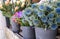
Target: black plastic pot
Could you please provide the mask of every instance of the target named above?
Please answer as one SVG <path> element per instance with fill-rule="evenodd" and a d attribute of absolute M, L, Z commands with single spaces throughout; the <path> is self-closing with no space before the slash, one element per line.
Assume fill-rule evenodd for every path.
<path fill-rule="evenodd" d="M 36 35 L 36 39 L 56 39 L 56 30 L 45 30 L 42 28 L 40 28 L 36 27 L 35 29 Z"/>
<path fill-rule="evenodd" d="M 20 25 L 19 25 L 11 19 L 10 20 L 10 25 L 11 23 L 12 30 L 14 33 L 18 33 L 19 35 L 20 29 Z"/>
<path fill-rule="evenodd" d="M 10 18 L 9 17 L 5 17 L 6 21 L 6 24 L 9 29 L 10 27 Z"/>
<path fill-rule="evenodd" d="M 33 27 L 29 27 L 23 26 L 21 27 L 22 31 L 21 35 L 23 36 L 23 39 L 36 39 L 35 36 L 35 29 Z"/>
<path fill-rule="evenodd" d="M 9 17 L 5 17 L 6 19 L 6 24 L 8 28 L 9 28 L 15 33 L 19 34 L 20 30 L 20 25 L 16 23 L 10 18 Z"/>

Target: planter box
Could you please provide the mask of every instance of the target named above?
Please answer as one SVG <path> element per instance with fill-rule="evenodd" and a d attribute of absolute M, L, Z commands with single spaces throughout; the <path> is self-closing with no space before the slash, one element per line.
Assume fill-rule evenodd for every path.
<path fill-rule="evenodd" d="M 56 30 L 52 31 L 54 30 L 45 30 L 42 28 L 40 28 L 36 27 L 35 29 L 36 35 L 36 39 L 56 39 Z"/>
<path fill-rule="evenodd" d="M 22 35 L 24 39 L 35 39 L 35 31 L 33 27 L 26 27 L 22 26 L 21 28 L 22 30 L 21 35 Z"/>

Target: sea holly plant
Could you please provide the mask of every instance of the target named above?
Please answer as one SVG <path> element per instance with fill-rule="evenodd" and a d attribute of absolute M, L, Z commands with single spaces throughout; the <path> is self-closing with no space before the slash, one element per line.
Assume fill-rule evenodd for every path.
<path fill-rule="evenodd" d="M 40 27 L 46 29 L 56 30 L 58 27 L 59 25 L 60 27 L 60 1 L 56 1 L 52 2 L 53 1 L 49 1 L 47 2 L 48 4 L 43 3 L 39 5 L 35 4 L 35 3 L 31 5 L 31 6 L 24 9 L 22 13 L 23 13 L 22 16 L 23 14 L 22 18 L 22 22 L 23 24 L 27 24 L 28 22 L 29 26 L 35 26 Z"/>

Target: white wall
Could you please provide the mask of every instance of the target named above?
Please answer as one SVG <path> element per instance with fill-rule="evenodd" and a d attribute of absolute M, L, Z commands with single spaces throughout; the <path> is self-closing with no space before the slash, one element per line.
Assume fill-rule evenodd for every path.
<path fill-rule="evenodd" d="M 3 17 L 1 10 L 0 13 L 0 26 L 4 26 L 2 27 L 6 26 L 6 21 L 4 15 Z"/>
<path fill-rule="evenodd" d="M 0 39 L 6 39 L 4 29 L 6 25 L 5 18 L 3 16 L 1 10 L 0 12 Z"/>

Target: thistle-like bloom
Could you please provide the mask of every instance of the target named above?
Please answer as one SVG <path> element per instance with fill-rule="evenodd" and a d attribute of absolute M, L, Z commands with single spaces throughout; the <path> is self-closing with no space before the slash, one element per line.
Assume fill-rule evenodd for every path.
<path fill-rule="evenodd" d="M 44 5 L 40 5 L 39 8 L 39 10 L 44 10 L 45 8 L 45 6 Z"/>
<path fill-rule="evenodd" d="M 47 17 L 45 16 L 41 18 L 42 22 L 47 22 Z"/>
<path fill-rule="evenodd" d="M 33 15 L 29 17 L 29 20 L 31 20 L 35 19 L 34 15 Z"/>
<path fill-rule="evenodd" d="M 39 12 L 38 15 L 38 17 L 40 17 L 44 16 L 44 12 Z"/>
<path fill-rule="evenodd" d="M 22 23 L 26 23 L 27 21 L 24 19 L 22 19 Z"/>
<path fill-rule="evenodd" d="M 54 13 L 49 13 L 47 17 L 50 18 L 54 18 Z"/>
<path fill-rule="evenodd" d="M 57 8 L 56 9 L 56 13 L 60 15 L 60 7 L 59 7 Z"/>
<path fill-rule="evenodd" d="M 60 17 L 57 17 L 56 20 L 57 23 L 60 23 Z"/>
<path fill-rule="evenodd" d="M 31 7 L 34 8 L 38 5 L 35 4 L 32 4 Z"/>
<path fill-rule="evenodd" d="M 52 10 L 50 6 L 46 6 L 46 10 L 47 12 L 51 12 L 51 10 Z"/>
<path fill-rule="evenodd" d="M 52 30 L 56 30 L 58 26 L 56 25 L 58 24 L 52 24 L 51 27 Z"/>
<path fill-rule="evenodd" d="M 52 19 L 48 19 L 47 23 L 49 24 L 49 25 L 53 23 L 53 20 Z"/>
<path fill-rule="evenodd" d="M 34 9 L 33 12 L 33 13 L 38 14 L 39 10 L 38 9 Z"/>
<path fill-rule="evenodd" d="M 30 8 L 26 8 L 24 12 L 25 15 L 31 15 L 32 11 L 32 9 Z"/>
<path fill-rule="evenodd" d="M 39 20 L 35 19 L 34 18 L 33 23 L 36 27 L 37 26 L 39 25 Z"/>

